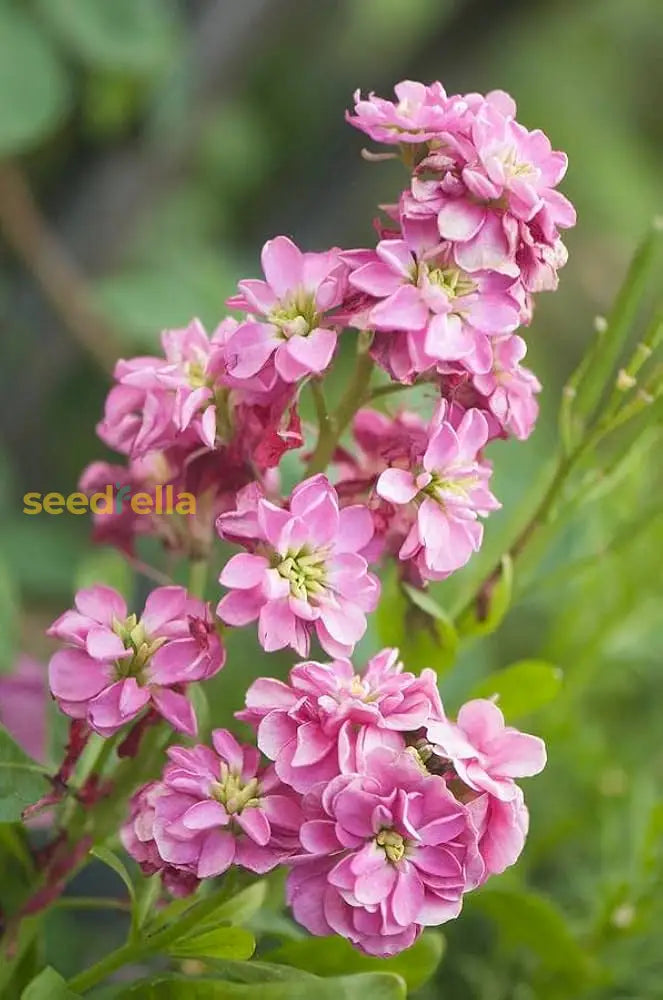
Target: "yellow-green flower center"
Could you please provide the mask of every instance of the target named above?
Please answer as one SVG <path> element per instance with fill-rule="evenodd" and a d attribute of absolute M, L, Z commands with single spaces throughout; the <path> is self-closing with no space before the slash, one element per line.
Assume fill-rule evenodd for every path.
<path fill-rule="evenodd" d="M 122 621 L 114 618 L 112 625 L 113 630 L 121 639 L 126 649 L 132 650 L 132 656 L 119 659 L 114 663 L 114 679 L 118 681 L 131 677 L 135 678 L 139 685 L 144 685 L 147 681 L 146 666 L 150 658 L 166 641 L 165 637 L 160 637 L 153 640 L 147 636 L 144 627 L 134 613 Z"/>
<path fill-rule="evenodd" d="M 327 553 L 323 549 L 312 553 L 303 548 L 297 553 L 290 553 L 276 565 L 277 572 L 285 579 L 289 581 L 291 595 L 305 601 L 312 596 L 318 595 L 324 591 L 326 578 L 326 563 Z"/>
<path fill-rule="evenodd" d="M 377 834 L 376 841 L 377 845 L 383 848 L 387 858 L 390 862 L 395 864 L 402 860 L 406 852 L 406 843 L 403 837 L 395 831 L 383 829 Z"/>
<path fill-rule="evenodd" d="M 319 325 L 320 318 L 316 311 L 314 298 L 309 292 L 299 289 L 291 294 L 289 298 L 283 300 L 270 312 L 269 317 L 270 322 L 277 326 L 285 340 L 294 335 L 306 336 Z"/>
<path fill-rule="evenodd" d="M 226 764 L 222 762 L 220 770 L 220 780 L 213 784 L 210 791 L 213 798 L 224 806 L 229 815 L 241 813 L 243 809 L 260 806 L 260 786 L 257 778 L 252 778 L 245 785 L 237 773 L 230 770 Z"/>

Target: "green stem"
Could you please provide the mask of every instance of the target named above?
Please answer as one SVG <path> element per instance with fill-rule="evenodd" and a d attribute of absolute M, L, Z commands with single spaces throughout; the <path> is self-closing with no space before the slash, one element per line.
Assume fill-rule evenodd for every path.
<path fill-rule="evenodd" d="M 357 411 L 369 398 L 368 388 L 373 367 L 373 362 L 368 351 L 371 342 L 364 335 L 360 334 L 355 368 L 353 376 L 334 413 L 320 423 L 318 441 L 305 473 L 307 477 L 323 472 L 327 467 L 332 458 L 341 436 Z"/>
<path fill-rule="evenodd" d="M 157 953 L 166 951 L 169 945 L 186 935 L 215 911 L 228 897 L 228 887 L 223 887 L 215 893 L 197 902 L 173 924 L 141 941 L 125 944 L 88 969 L 73 977 L 67 985 L 74 992 L 85 992 L 98 984 L 123 966 Z"/>

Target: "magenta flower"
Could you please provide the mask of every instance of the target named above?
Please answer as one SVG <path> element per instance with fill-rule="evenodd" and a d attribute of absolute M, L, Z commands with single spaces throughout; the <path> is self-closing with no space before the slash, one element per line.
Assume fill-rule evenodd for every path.
<path fill-rule="evenodd" d="M 379 582 L 368 570 L 366 559 L 358 554 L 370 541 L 373 531 L 372 519 L 366 507 L 352 506 L 339 510 L 337 493 L 322 474 L 308 479 L 295 487 L 287 511 L 260 497 L 251 487 L 238 498 L 238 511 L 222 515 L 216 524 L 222 537 L 238 540 L 254 551 L 233 556 L 224 567 L 219 580 L 232 591 L 219 602 L 216 614 L 229 625 L 242 626 L 257 619 L 260 643 L 267 652 L 289 646 L 305 657 L 308 653 L 311 633 L 315 632 L 322 647 L 333 657 L 349 654 L 366 630 L 366 613 L 375 609 L 379 595 Z"/>
<path fill-rule="evenodd" d="M 443 401 L 437 418 L 433 422 L 427 447 L 420 466 L 414 469 L 389 468 L 379 476 L 376 488 L 379 495 L 394 504 L 417 504 L 417 518 L 399 552 L 401 560 L 415 560 L 423 579 L 441 579 L 463 566 L 480 547 L 482 539 L 482 526 L 477 519 L 500 506 L 488 487 L 492 467 L 478 456 L 488 440 L 489 429 L 484 416 L 477 410 L 466 411 L 455 428 L 447 417 L 450 410 Z"/>
<path fill-rule="evenodd" d="M 286 859 L 297 850 L 301 811 L 297 797 L 280 783 L 272 767 L 260 768 L 258 751 L 254 747 L 241 746 L 227 730 L 217 729 L 212 734 L 213 748 L 201 745 L 191 748 L 173 747 L 168 750 L 170 760 L 159 783 L 144 788 L 134 799 L 131 818 L 121 833 L 124 845 L 147 872 L 165 869 L 179 872 L 182 877 L 198 879 L 220 875 L 234 864 L 259 873 L 267 872 Z"/>
<path fill-rule="evenodd" d="M 237 379 L 252 377 L 262 371 L 272 357 L 279 376 L 287 382 L 295 382 L 310 374 L 319 374 L 328 367 L 336 347 L 337 331 L 334 327 L 333 311 L 342 304 L 345 296 L 347 268 L 336 249 L 321 253 L 302 253 L 292 241 L 283 235 L 265 243 L 261 258 L 266 281 L 246 279 L 239 283 L 239 294 L 229 299 L 226 303 L 233 308 L 244 310 L 251 314 L 237 329 L 227 343 L 228 371 Z"/>
<path fill-rule="evenodd" d="M 299 834 L 304 853 L 296 859 L 287 883 L 287 898 L 296 919 L 315 935 L 341 934 L 368 954 L 390 956 L 410 946 L 425 926 L 436 926 L 459 915 L 463 893 L 476 886 L 484 875 L 483 864 L 477 851 L 476 836 L 465 807 L 453 797 L 442 777 L 426 774 L 410 754 L 379 747 L 365 758 L 361 773 L 343 774 L 311 791 L 303 800 L 305 820 Z"/>
<path fill-rule="evenodd" d="M 477 699 L 466 703 L 459 711 L 456 724 L 446 719 L 433 721 L 427 725 L 427 737 L 436 754 L 451 761 L 458 776 L 466 785 L 478 792 L 487 792 L 504 803 L 518 798 L 518 789 L 513 779 L 537 774 L 544 768 L 546 761 L 545 745 L 541 739 L 505 725 L 503 713 L 492 701 Z"/>
<path fill-rule="evenodd" d="M 220 670 L 225 662 L 225 651 L 211 620 L 208 604 L 188 596 L 184 588 L 174 586 L 157 588 L 148 596 L 141 619 L 128 614 L 125 601 L 115 590 L 100 585 L 77 591 L 74 608 L 61 615 L 47 632 L 68 645 L 54 654 L 49 662 L 49 684 L 61 710 L 72 718 L 85 719 L 94 730 L 104 736 L 111 736 L 150 704 L 178 730 L 194 735 L 197 730 L 194 709 L 179 688 L 190 682 L 207 679 Z"/>
<path fill-rule="evenodd" d="M 396 649 L 385 649 L 369 660 L 363 673 L 356 674 L 349 660 L 337 660 L 327 664 L 312 662 L 300 663 L 291 670 L 288 684 L 272 678 L 259 678 L 248 689 L 245 709 L 236 715 L 257 729 L 258 746 L 266 756 L 274 761 L 276 772 L 283 781 L 298 791 L 307 791 L 318 782 L 331 780 L 340 772 L 359 770 L 364 755 L 377 745 L 388 745 L 398 750 L 405 747 L 404 733 L 418 730 L 430 720 L 444 718 L 434 671 L 426 669 L 418 676 L 404 671 Z"/>

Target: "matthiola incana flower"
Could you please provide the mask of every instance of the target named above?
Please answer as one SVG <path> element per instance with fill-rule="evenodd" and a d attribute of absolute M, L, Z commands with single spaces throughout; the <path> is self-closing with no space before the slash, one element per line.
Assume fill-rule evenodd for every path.
<path fill-rule="evenodd" d="M 229 306 L 252 314 L 240 324 L 228 343 L 229 373 L 238 379 L 254 376 L 273 358 L 276 371 L 286 382 L 295 382 L 312 373 L 317 374 L 328 368 L 336 346 L 337 334 L 334 324 L 333 311 L 341 305 L 345 296 L 347 268 L 336 249 L 321 253 L 302 253 L 292 241 L 283 235 L 265 243 L 262 252 L 262 264 L 266 281 L 247 279 L 239 282 L 239 294 L 226 301 Z"/>
<path fill-rule="evenodd" d="M 395 504 L 417 503 L 417 518 L 399 552 L 400 559 L 414 559 L 423 579 L 441 579 L 463 566 L 481 545 L 483 528 L 477 518 L 500 506 L 488 487 L 491 471 L 490 465 L 481 459 L 480 453 L 488 439 L 488 424 L 479 410 L 468 410 L 455 428 L 447 418 L 449 408 L 443 403 L 432 426 L 428 443 L 420 465 L 410 469 L 391 467 L 380 475 L 376 489 L 380 496 Z"/>
<path fill-rule="evenodd" d="M 343 774 L 312 790 L 303 800 L 305 820 L 299 834 L 304 853 L 296 859 L 287 884 L 287 897 L 296 919 L 315 935 L 339 933 L 369 954 L 388 956 L 410 946 L 425 926 L 436 926 L 459 915 L 463 893 L 476 886 L 485 873 L 468 810 L 451 794 L 443 778 L 425 773 L 407 752 L 378 748 L 366 756 L 359 773 Z"/>
<path fill-rule="evenodd" d="M 207 679 L 220 670 L 225 660 L 225 651 L 212 622 L 207 604 L 188 596 L 185 588 L 173 586 L 157 588 L 147 598 L 142 616 L 129 615 L 125 601 L 115 590 L 100 585 L 77 591 L 74 608 L 61 615 L 48 630 L 48 634 L 68 644 L 52 656 L 49 665 L 50 689 L 62 711 L 73 718 L 84 719 L 101 735 L 110 736 L 135 717 L 150 704 L 176 728 L 191 735 L 196 733 L 196 720 L 193 708 L 181 690 L 187 683 Z"/>
<path fill-rule="evenodd" d="M 252 551 L 231 558 L 221 573 L 220 582 L 232 591 L 219 602 L 217 613 L 226 624 L 241 626 L 258 619 L 259 638 L 264 650 L 271 651 L 290 646 L 302 655 L 308 654 L 311 633 L 315 632 L 322 647 L 332 656 L 349 654 L 366 630 L 366 613 L 375 609 L 379 595 L 379 582 L 368 570 L 366 559 L 358 553 L 369 543 L 373 533 L 372 519 L 366 507 L 352 506 L 340 510 L 336 492 L 322 474 L 303 481 L 292 493 L 288 509 L 276 506 L 250 488 L 239 496 L 237 511 L 221 515 L 216 524 L 222 537 L 239 541 Z"/>
<path fill-rule="evenodd" d="M 482 374 L 472 373 L 461 363 L 439 364 L 437 370 L 440 376 L 440 388 L 445 397 L 466 407 L 480 409 L 487 420 L 489 427 L 489 438 L 513 436 L 524 441 L 534 430 L 539 410 L 536 394 L 541 391 L 541 385 L 533 372 L 520 363 L 526 354 L 526 344 L 522 337 L 513 334 L 493 339 L 491 344 L 493 360 L 490 371 Z"/>
<path fill-rule="evenodd" d="M 470 369 L 477 372 L 489 371 L 492 360 L 490 336 L 508 333 L 516 329 L 520 322 L 518 301 L 509 293 L 514 279 L 488 271 L 469 274 L 458 267 L 453 258 L 451 244 L 441 244 L 436 231 L 429 231 L 416 247 L 405 239 L 384 239 L 378 243 L 374 256 L 351 273 L 349 280 L 354 287 L 370 298 L 362 304 L 361 323 L 368 328 L 386 332 L 401 331 L 407 338 L 407 349 L 414 372 L 425 371 L 439 361 L 463 360 Z M 403 346 L 395 342 L 393 350 L 402 350 Z M 391 365 L 392 371 L 399 365 L 396 358 Z"/>
<path fill-rule="evenodd" d="M 540 738 L 526 734 L 505 725 L 504 717 L 498 706 L 488 700 L 478 699 L 466 703 L 460 710 L 455 723 L 446 719 L 431 721 L 427 728 L 427 738 L 437 755 L 451 761 L 458 776 L 468 787 L 480 792 L 487 792 L 501 801 L 510 801 L 517 798 L 518 790 L 513 779 L 537 774 L 544 768 L 546 761 L 545 745 Z"/>
<path fill-rule="evenodd" d="M 261 768 L 256 748 L 241 745 L 227 730 L 217 729 L 212 734 L 213 748 L 201 745 L 191 748 L 173 747 L 167 751 L 170 759 L 160 781 L 143 788 L 133 800 L 131 815 L 122 832 L 124 846 L 148 873 L 166 869 L 176 884 L 175 872 L 181 878 L 194 880 L 220 875 L 234 864 L 259 873 L 267 872 L 294 853 L 298 845 L 297 832 L 301 822 L 301 813 L 297 797 L 278 780 L 272 767 Z"/>
<path fill-rule="evenodd" d="M 418 676 L 404 671 L 396 649 L 384 649 L 370 660 L 362 673 L 356 674 L 349 660 L 337 660 L 326 664 L 315 662 L 300 663 L 291 670 L 288 684 L 268 677 L 257 679 L 248 689 L 245 709 L 236 716 L 257 728 L 258 747 L 274 762 L 278 776 L 298 791 L 306 791 L 319 782 L 331 779 L 341 771 L 360 770 L 363 757 L 371 747 L 387 744 L 397 749 L 405 747 L 404 733 L 417 730 L 430 720 L 443 717 L 434 671 L 426 669 Z"/>
<path fill-rule="evenodd" d="M 367 101 L 355 94 L 356 114 L 347 119 L 377 141 L 389 144 L 415 144 L 412 185 L 403 193 L 396 214 L 403 226 L 434 220 L 441 238 L 451 245 L 456 266 L 469 273 L 488 271 L 518 279 L 529 293 L 556 287 L 556 271 L 567 259 L 558 231 L 576 224 L 574 207 L 556 188 L 566 172 L 566 155 L 552 149 L 548 138 L 539 130 L 529 131 L 516 121 L 516 105 L 508 95 L 498 90 L 485 96 L 474 94 L 447 96 L 439 82 L 428 86 L 406 80 L 396 87 L 398 104 L 370 95 Z"/>

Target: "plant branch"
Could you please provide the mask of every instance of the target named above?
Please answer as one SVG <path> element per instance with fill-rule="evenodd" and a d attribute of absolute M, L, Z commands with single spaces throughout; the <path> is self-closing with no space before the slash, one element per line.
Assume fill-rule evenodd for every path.
<path fill-rule="evenodd" d="M 332 458 L 341 436 L 357 411 L 369 398 L 368 388 L 373 367 L 373 361 L 369 353 L 370 342 L 369 337 L 362 333 L 359 338 L 355 368 L 352 378 L 335 411 L 320 423 L 317 444 L 306 469 L 306 477 L 325 471 Z"/>
<path fill-rule="evenodd" d="M 64 325 L 72 336 L 103 369 L 112 371 L 117 357 L 121 354 L 115 329 L 96 307 L 91 291 L 83 275 L 43 216 L 21 169 L 7 160 L 0 165 L 0 228 L 8 244 L 34 278 Z"/>

